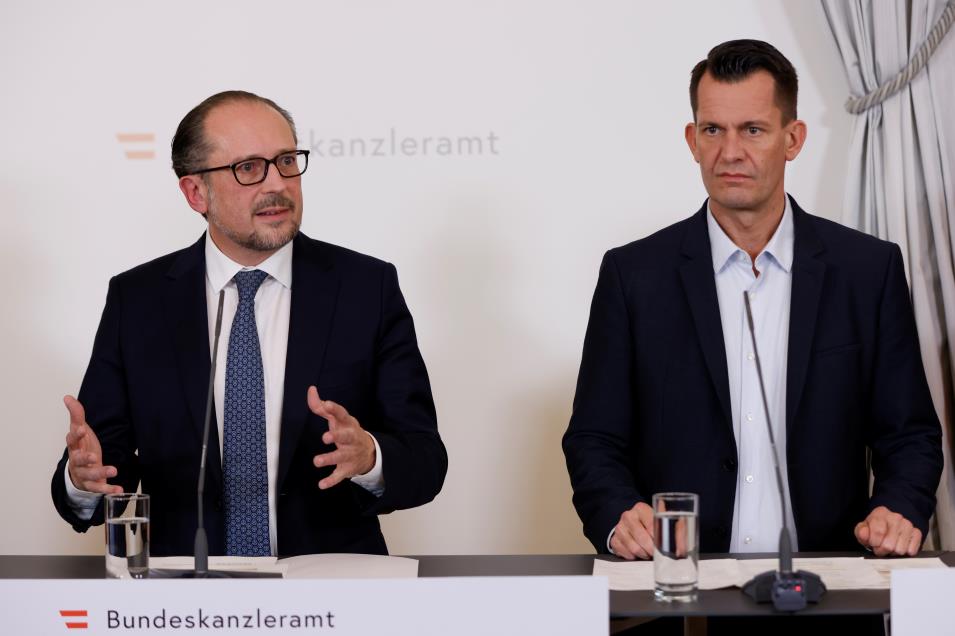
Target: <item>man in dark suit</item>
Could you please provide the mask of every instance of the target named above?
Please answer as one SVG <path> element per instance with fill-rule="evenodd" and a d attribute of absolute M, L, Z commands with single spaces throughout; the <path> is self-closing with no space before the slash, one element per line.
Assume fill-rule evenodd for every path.
<path fill-rule="evenodd" d="M 587 536 L 597 549 L 629 559 L 653 555 L 652 493 L 687 490 L 700 494 L 700 549 L 704 552 L 775 551 L 784 510 L 800 551 L 849 550 L 861 543 L 878 554 L 916 555 L 928 527 L 942 464 L 940 429 L 926 383 L 899 247 L 805 213 L 784 191 L 784 165 L 798 155 L 806 136 L 806 125 L 796 118 L 797 75 L 787 59 L 765 42 L 745 40 L 720 44 L 692 71 L 690 90 L 694 121 L 686 126 L 685 138 L 700 169 L 709 199 L 695 215 L 641 240 L 609 251 L 602 262 L 585 340 L 573 413 L 563 444 L 577 508 Z M 785 495 L 778 496 L 767 427 L 771 423 L 780 453 Z M 758 347 L 751 347 L 742 292 L 751 294 Z M 755 363 L 757 351 L 762 364 L 770 416 L 766 422 Z M 867 448 L 875 483 L 869 495 Z"/>
<path fill-rule="evenodd" d="M 393 265 L 307 237 L 299 232 L 302 212 L 301 175 L 307 167 L 308 152 L 299 150 L 291 116 L 270 100 L 237 90 L 211 96 L 182 119 L 173 142 L 173 166 L 188 204 L 208 220 L 208 232 L 193 245 L 120 274 L 112 280 L 79 399 L 64 398 L 71 417 L 66 449 L 52 479 L 52 497 L 59 513 L 79 532 L 103 522 L 102 495 L 141 489 L 151 497 L 152 554 L 192 554 L 197 512 L 195 498 L 216 315 L 221 301 L 224 309 L 217 363 L 204 511 L 211 554 L 288 555 L 324 552 L 387 553 L 376 515 L 424 504 L 438 494 L 447 471 L 447 455 L 439 435 L 428 377 Z"/>

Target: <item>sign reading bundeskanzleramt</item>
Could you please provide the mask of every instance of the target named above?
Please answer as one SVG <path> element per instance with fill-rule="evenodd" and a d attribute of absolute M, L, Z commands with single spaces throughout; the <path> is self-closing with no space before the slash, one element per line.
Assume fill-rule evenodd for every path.
<path fill-rule="evenodd" d="M 134 634 L 315 634 L 344 636 L 376 634 L 405 634 L 418 636 L 455 634 L 476 636 L 537 633 L 577 635 L 607 634 L 608 624 L 608 590 L 606 577 L 484 577 L 366 580 L 0 580 L 0 634 L 78 636 Z"/>

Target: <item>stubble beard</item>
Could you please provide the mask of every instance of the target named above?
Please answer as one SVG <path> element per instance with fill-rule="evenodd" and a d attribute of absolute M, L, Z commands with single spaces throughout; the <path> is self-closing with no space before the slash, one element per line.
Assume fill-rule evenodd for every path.
<path fill-rule="evenodd" d="M 262 209 L 279 206 L 288 208 L 292 212 L 287 220 L 278 223 L 278 227 L 270 227 L 266 229 L 253 229 L 249 234 L 242 234 L 220 222 L 217 210 L 217 203 L 210 191 L 207 221 L 214 226 L 232 242 L 245 249 L 263 252 L 272 252 L 284 246 L 294 238 L 300 229 L 300 221 L 295 214 L 297 207 L 294 201 L 281 195 L 276 194 L 270 195 L 258 202 L 252 211 L 253 215 Z"/>

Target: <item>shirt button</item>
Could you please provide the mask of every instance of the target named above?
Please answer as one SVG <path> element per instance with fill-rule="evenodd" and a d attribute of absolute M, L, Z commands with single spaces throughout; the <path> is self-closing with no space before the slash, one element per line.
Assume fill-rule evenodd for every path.
<path fill-rule="evenodd" d="M 753 422 L 753 417 L 752 413 L 748 413 L 746 416 L 747 421 Z"/>
<path fill-rule="evenodd" d="M 744 539 L 744 543 L 746 544 L 750 544 L 752 542 L 752 538 L 750 537 L 745 537 Z"/>
<path fill-rule="evenodd" d="M 751 483 L 755 480 L 754 479 L 753 475 L 748 475 L 744 478 L 747 483 Z"/>
<path fill-rule="evenodd" d="M 753 353 L 748 353 L 747 355 L 747 359 L 751 361 L 754 360 L 755 357 Z"/>

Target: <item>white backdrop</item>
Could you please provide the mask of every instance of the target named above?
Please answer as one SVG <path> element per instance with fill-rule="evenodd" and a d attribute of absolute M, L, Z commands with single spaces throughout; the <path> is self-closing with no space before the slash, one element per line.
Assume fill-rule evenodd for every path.
<path fill-rule="evenodd" d="M 192 106 L 216 91 L 240 87 L 273 98 L 296 116 L 302 147 L 314 147 L 305 179 L 305 233 L 395 262 L 430 373 L 450 466 L 445 488 L 433 504 L 383 518 L 386 537 L 393 553 L 554 553 L 589 551 L 574 510 L 559 441 L 568 421 L 588 309 L 602 253 L 695 212 L 705 195 L 681 132 L 690 115 L 687 92 L 690 68 L 720 41 L 741 37 L 766 38 L 791 59 L 801 74 L 800 115 L 809 125 L 809 142 L 788 173 L 787 187 L 808 210 L 836 220 L 841 216 L 849 120 L 843 111 L 845 80 L 817 3 L 750 0 L 712 2 L 412 0 L 401 2 L 138 2 L 6 2 L 0 10 L 0 70 L 2 74 L 0 178 L 0 266 L 4 275 L 0 377 L 4 458 L 0 463 L 0 507 L 8 514 L 0 529 L 0 553 L 102 553 L 102 533 L 75 534 L 55 513 L 49 499 L 49 479 L 68 424 L 60 398 L 79 389 L 110 275 L 195 241 L 205 224 L 183 201 L 168 163 L 169 140 L 179 120 Z M 364 139 L 367 155 L 328 156 L 338 140 Z M 153 141 L 121 142 L 117 134 L 150 133 Z M 451 138 L 455 153 L 437 154 L 439 137 Z M 481 152 L 475 142 L 457 152 L 458 137 L 482 137 Z M 404 137 L 416 140 L 415 154 L 400 151 Z M 153 159 L 127 159 L 126 150 L 155 154 Z M 385 138 L 384 156 L 372 156 L 376 138 Z M 389 155 L 392 129 L 400 145 Z"/>

